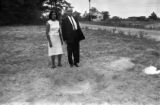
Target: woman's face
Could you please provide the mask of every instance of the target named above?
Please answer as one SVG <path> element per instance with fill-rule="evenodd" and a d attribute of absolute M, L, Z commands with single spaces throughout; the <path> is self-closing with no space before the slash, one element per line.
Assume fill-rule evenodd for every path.
<path fill-rule="evenodd" d="M 52 13 L 52 19 L 55 20 L 56 18 L 56 14 L 54 13 Z"/>

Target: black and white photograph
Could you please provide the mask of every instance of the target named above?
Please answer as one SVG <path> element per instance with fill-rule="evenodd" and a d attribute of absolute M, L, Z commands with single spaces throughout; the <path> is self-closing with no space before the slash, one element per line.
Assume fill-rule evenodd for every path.
<path fill-rule="evenodd" d="M 160 0 L 0 0 L 0 105 L 160 105 Z"/>

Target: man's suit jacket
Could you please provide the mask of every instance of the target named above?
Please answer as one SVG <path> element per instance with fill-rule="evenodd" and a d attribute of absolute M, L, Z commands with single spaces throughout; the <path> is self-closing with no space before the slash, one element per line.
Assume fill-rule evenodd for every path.
<path fill-rule="evenodd" d="M 61 25 L 62 29 L 62 32 L 63 40 L 67 42 L 68 43 L 75 43 L 85 39 L 84 35 L 83 34 L 79 25 L 79 23 L 77 19 L 73 17 L 76 22 L 77 26 L 77 30 L 73 30 L 72 24 L 71 23 L 68 17 L 66 15 L 66 17 L 62 19 L 62 27 Z"/>

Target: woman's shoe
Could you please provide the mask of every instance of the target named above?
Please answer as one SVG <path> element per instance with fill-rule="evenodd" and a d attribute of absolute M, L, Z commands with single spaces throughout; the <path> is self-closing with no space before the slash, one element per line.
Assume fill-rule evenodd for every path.
<path fill-rule="evenodd" d="M 62 67 L 62 64 L 58 64 L 59 67 Z"/>

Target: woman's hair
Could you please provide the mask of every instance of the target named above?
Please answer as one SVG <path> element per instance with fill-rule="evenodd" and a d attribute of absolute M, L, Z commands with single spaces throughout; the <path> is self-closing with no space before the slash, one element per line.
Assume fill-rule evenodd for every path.
<path fill-rule="evenodd" d="M 55 14 L 56 18 L 54 20 L 58 20 L 59 19 L 58 14 L 57 12 L 53 11 L 52 10 L 49 14 L 49 19 L 53 20 L 52 18 L 52 14 Z"/>

